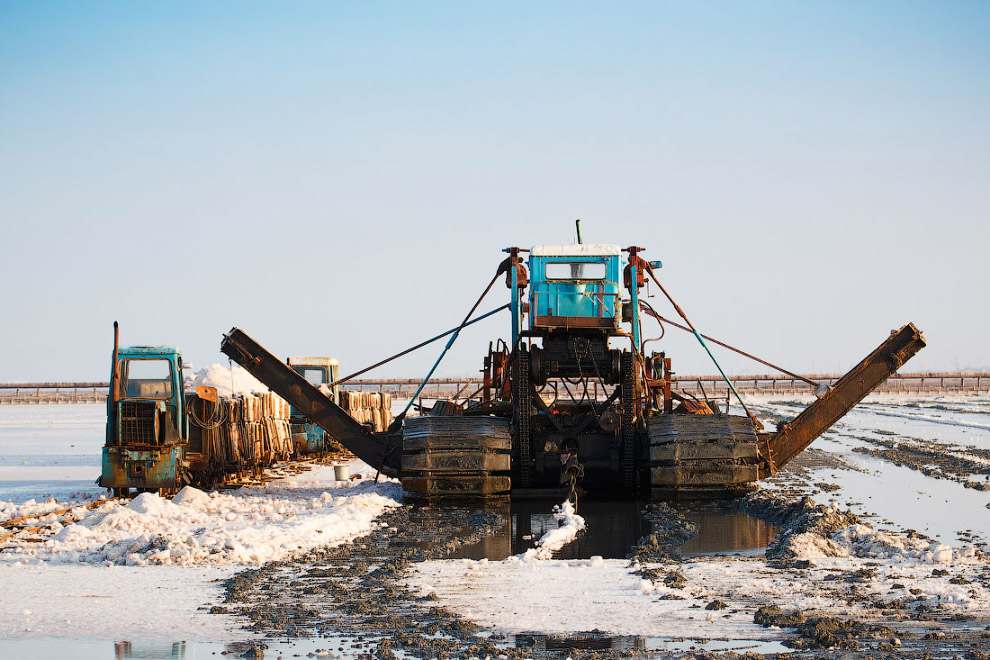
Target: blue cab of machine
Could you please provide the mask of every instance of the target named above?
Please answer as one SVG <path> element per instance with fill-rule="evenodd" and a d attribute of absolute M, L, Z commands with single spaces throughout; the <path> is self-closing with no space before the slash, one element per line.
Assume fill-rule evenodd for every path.
<path fill-rule="evenodd" d="M 618 331 L 621 318 L 621 299 L 620 276 L 624 260 L 619 246 L 608 244 L 575 244 L 559 246 L 536 246 L 531 249 L 529 257 L 531 284 L 529 294 L 529 328 L 599 328 Z"/>

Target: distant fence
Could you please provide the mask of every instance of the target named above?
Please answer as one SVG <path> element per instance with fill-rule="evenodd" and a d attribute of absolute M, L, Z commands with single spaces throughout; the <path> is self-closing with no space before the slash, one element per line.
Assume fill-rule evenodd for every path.
<path fill-rule="evenodd" d="M 876 391 L 886 393 L 990 392 L 990 373 L 916 373 L 894 374 Z M 729 376 L 740 393 L 755 394 L 791 394 L 814 393 L 813 387 L 799 379 L 788 376 L 766 375 Z M 424 398 L 446 398 L 458 394 L 463 397 L 473 394 L 481 385 L 480 378 L 442 378 L 429 380 L 421 395 Z M 675 376 L 678 390 L 697 396 L 706 394 L 711 398 L 724 398 L 729 388 L 721 376 L 706 375 L 702 376 Z M 422 381 L 415 379 L 365 379 L 348 382 L 344 387 L 351 389 L 389 391 L 395 398 L 410 397 Z M 810 380 L 831 386 L 841 378 L 842 374 L 820 374 L 804 376 Z"/>
<path fill-rule="evenodd" d="M 0 383 L 0 404 L 105 403 L 109 384 L 105 382 L 47 382 L 43 383 Z M 877 391 L 884 393 L 907 393 L 990 392 L 990 373 L 907 373 L 893 375 Z M 812 393 L 814 388 L 798 379 L 787 376 L 763 375 L 731 376 L 739 392 L 750 394 L 793 394 Z M 421 397 L 426 399 L 465 397 L 472 395 L 481 387 L 482 381 L 477 377 L 431 379 L 424 388 Z M 406 398 L 412 396 L 422 381 L 417 379 L 363 379 L 349 382 L 341 387 L 348 390 L 389 392 L 395 398 Z M 679 390 L 697 397 L 725 398 L 729 386 L 718 376 L 701 376 L 677 376 L 675 380 Z M 816 382 L 833 385 L 842 375 L 826 374 L 805 376 Z M 605 396 L 605 388 L 600 392 L 595 393 Z"/>
<path fill-rule="evenodd" d="M 955 392 L 990 392 L 990 373 L 897 373 L 888 378 L 876 391 L 882 393 L 932 393 Z M 765 375 L 732 376 L 733 383 L 739 391 L 751 394 L 789 394 L 814 393 L 815 388 L 799 379 L 785 376 Z M 721 376 L 687 376 L 675 378 L 679 389 L 697 395 L 703 390 L 713 398 L 724 397 L 729 388 Z M 831 386 L 843 376 L 834 374 L 804 376 L 810 380 Z"/>
<path fill-rule="evenodd" d="M 102 403 L 106 401 L 109 384 L 105 382 L 46 382 L 42 383 L 0 383 L 0 405 L 9 404 L 48 404 L 71 403 Z"/>

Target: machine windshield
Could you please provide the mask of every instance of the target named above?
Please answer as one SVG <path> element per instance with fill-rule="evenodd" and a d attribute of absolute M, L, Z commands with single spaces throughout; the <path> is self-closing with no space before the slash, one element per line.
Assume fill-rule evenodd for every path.
<path fill-rule="evenodd" d="M 293 369 L 310 383 L 315 386 L 326 384 L 328 381 L 326 377 L 326 370 L 322 367 L 293 366 Z"/>
<path fill-rule="evenodd" d="M 602 262 L 571 262 L 556 261 L 545 264 L 545 275 L 548 280 L 603 280 L 606 276 L 607 271 L 606 264 Z"/>
<path fill-rule="evenodd" d="M 170 361 L 166 359 L 125 359 L 122 364 L 121 373 L 122 391 L 124 396 L 128 398 L 140 398 L 169 399 L 172 395 L 172 374 Z"/>

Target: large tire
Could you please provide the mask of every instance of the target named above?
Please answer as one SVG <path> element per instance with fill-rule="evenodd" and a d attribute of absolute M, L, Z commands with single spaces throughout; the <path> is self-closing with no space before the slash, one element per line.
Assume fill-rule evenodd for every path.
<path fill-rule="evenodd" d="M 508 420 L 494 417 L 450 416 L 423 416 L 405 419 L 403 426 L 402 481 L 403 489 L 414 496 L 433 498 L 475 498 L 507 495 L 511 486 L 509 475 L 511 464 L 511 439 Z"/>

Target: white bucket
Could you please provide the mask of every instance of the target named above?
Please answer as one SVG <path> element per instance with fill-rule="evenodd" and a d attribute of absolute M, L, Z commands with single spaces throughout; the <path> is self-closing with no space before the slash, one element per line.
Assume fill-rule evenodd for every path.
<path fill-rule="evenodd" d="M 350 477 L 349 466 L 345 465 L 336 465 L 334 467 L 335 481 L 348 481 Z"/>

